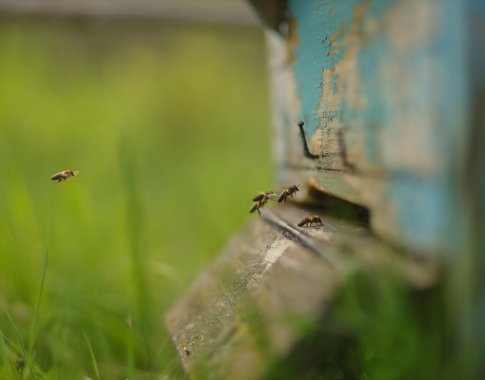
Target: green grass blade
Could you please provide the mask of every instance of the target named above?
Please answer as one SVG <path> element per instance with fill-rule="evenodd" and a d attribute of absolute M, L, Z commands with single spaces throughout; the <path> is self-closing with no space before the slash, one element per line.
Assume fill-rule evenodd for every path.
<path fill-rule="evenodd" d="M 49 247 L 50 217 L 48 219 L 46 239 L 46 243 L 44 259 L 43 267 L 42 269 L 40 285 L 37 297 L 34 311 L 34 315 L 31 327 L 30 334 L 28 349 L 29 356 L 32 356 L 33 348 L 35 341 L 37 332 L 37 328 L 39 316 L 40 307 L 44 291 L 45 285 L 45 281 L 48 263 Z"/>
<path fill-rule="evenodd" d="M 143 236 L 144 230 L 141 196 L 140 192 L 137 163 L 137 156 L 134 148 L 126 137 L 120 144 L 120 163 L 124 192 L 127 226 L 127 233 L 130 246 L 130 254 L 131 258 L 130 263 L 135 301 L 136 307 L 136 311 L 129 317 L 133 320 L 130 324 L 129 351 L 128 364 L 134 363 L 138 364 L 145 365 L 153 360 L 153 349 L 150 345 L 150 340 L 153 330 L 153 323 L 152 307 L 153 301 L 149 289 L 145 255 L 143 254 L 145 249 Z M 136 358 L 134 346 L 134 338 L 140 343 L 141 350 L 144 351 L 143 358 L 144 363 L 136 363 Z"/>
<path fill-rule="evenodd" d="M 101 380 L 101 379 L 97 362 L 95 354 L 89 339 L 87 335 L 84 330 L 82 332 L 85 340 L 88 347 L 89 352 L 93 368 L 95 375 L 97 380 Z"/>
<path fill-rule="evenodd" d="M 135 378 L 135 350 L 134 346 L 135 344 L 133 335 L 132 322 L 131 317 L 128 317 L 127 322 L 129 332 L 126 337 L 126 347 L 127 353 L 126 362 L 126 377 L 129 379 Z"/>
<path fill-rule="evenodd" d="M 2 331 L 0 329 L 0 357 L 2 365 L 2 366 L 6 368 L 6 373 L 8 377 L 13 379 L 14 378 L 13 371 L 10 361 L 8 357 L 7 346 L 6 344 L 4 335 Z"/>
<path fill-rule="evenodd" d="M 28 356 L 28 353 L 25 346 L 22 341 L 20 334 L 8 311 L 6 311 L 7 320 L 8 320 L 11 326 L 15 336 L 20 352 L 20 353 L 24 358 Z"/>
<path fill-rule="evenodd" d="M 24 344 L 21 337 L 19 332 L 9 312 L 6 310 L 6 315 L 14 333 L 18 346 L 17 350 L 23 360 L 24 359 L 27 366 L 31 375 L 35 378 L 37 378 L 36 372 L 32 365 L 32 358 Z M 23 372 L 22 378 L 25 378 L 25 372 Z M 9 344 L 13 347 L 13 341 Z"/>

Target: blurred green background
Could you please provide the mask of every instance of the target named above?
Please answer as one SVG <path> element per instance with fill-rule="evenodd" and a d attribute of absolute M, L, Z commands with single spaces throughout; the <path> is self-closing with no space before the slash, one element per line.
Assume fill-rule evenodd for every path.
<path fill-rule="evenodd" d="M 272 182 L 269 134 L 269 109 L 263 31 L 254 27 L 142 22 L 24 19 L 1 18 L 0 33 L 0 378 L 60 379 L 88 378 L 178 378 L 182 375 L 172 343 L 163 325 L 164 314 L 248 217 L 249 200 L 255 192 L 269 188 Z M 79 176 L 60 184 L 48 180 L 54 172 L 71 168 L 80 170 Z"/>

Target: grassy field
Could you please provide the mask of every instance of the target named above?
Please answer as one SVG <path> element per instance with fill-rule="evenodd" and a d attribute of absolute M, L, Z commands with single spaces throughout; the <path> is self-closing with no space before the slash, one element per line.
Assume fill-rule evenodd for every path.
<path fill-rule="evenodd" d="M 263 37 L 260 30 L 203 26 L 69 21 L 62 22 L 3 20 L 0 26 L 0 275 L 0 378 L 79 379 L 88 377 L 94 379 L 165 379 L 182 377 L 173 346 L 163 324 L 164 313 L 248 217 L 249 197 L 272 184 L 267 83 Z M 80 169 L 80 176 L 59 184 L 49 180 L 51 173 L 68 168 Z"/>

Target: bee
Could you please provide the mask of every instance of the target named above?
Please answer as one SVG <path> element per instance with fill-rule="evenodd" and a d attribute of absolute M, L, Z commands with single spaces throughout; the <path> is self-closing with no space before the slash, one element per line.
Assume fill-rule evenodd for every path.
<path fill-rule="evenodd" d="M 262 192 L 258 194 L 252 199 L 254 202 L 258 202 L 264 199 L 271 200 L 273 200 L 276 196 L 276 194 L 272 191 L 268 191 L 270 192 Z"/>
<path fill-rule="evenodd" d="M 279 194 L 277 199 L 279 203 L 287 201 L 288 197 L 293 197 L 293 196 L 299 189 L 297 185 L 292 185 L 286 188 Z"/>
<path fill-rule="evenodd" d="M 77 170 L 66 170 L 56 173 L 49 178 L 54 181 L 61 182 L 68 179 L 68 178 L 73 177 L 79 174 L 79 171 Z"/>
<path fill-rule="evenodd" d="M 272 191 L 268 191 L 270 192 L 262 192 L 253 197 L 252 201 L 255 202 L 250 209 L 250 213 L 252 213 L 257 210 L 259 214 L 260 213 L 259 209 L 265 206 L 268 202 L 273 200 L 276 198 L 276 194 Z"/>
<path fill-rule="evenodd" d="M 321 218 L 315 215 L 308 215 L 308 216 L 302 219 L 298 224 L 298 226 L 302 227 L 305 226 L 310 226 L 313 224 L 323 225 Z"/>
<path fill-rule="evenodd" d="M 260 210 L 259 209 L 265 206 L 269 199 L 265 197 L 258 201 L 253 204 L 249 211 L 251 213 L 255 212 L 253 211 L 258 211 L 259 215 L 260 214 Z"/>

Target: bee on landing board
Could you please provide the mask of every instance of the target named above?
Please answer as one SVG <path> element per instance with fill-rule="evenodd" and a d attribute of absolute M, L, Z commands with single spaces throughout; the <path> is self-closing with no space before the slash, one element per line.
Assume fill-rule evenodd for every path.
<path fill-rule="evenodd" d="M 315 215 L 308 215 L 308 216 L 302 219 L 298 224 L 298 226 L 302 227 L 305 226 L 310 226 L 314 224 L 322 225 L 323 224 L 321 218 Z"/>
<path fill-rule="evenodd" d="M 54 181 L 61 182 L 66 180 L 79 174 L 79 171 L 77 170 L 66 170 L 56 173 L 49 178 Z"/>
<path fill-rule="evenodd" d="M 283 190 L 278 196 L 277 201 L 278 199 L 278 203 L 285 202 L 287 201 L 288 197 L 293 197 L 293 196 L 299 189 L 297 185 L 291 185 Z"/>
<path fill-rule="evenodd" d="M 268 201 L 274 200 L 276 198 L 276 194 L 274 192 L 270 191 L 268 192 L 262 192 L 258 194 L 252 199 L 254 203 L 250 209 L 250 213 L 252 213 L 257 210 L 259 214 L 260 212 L 260 208 L 264 207 Z"/>

